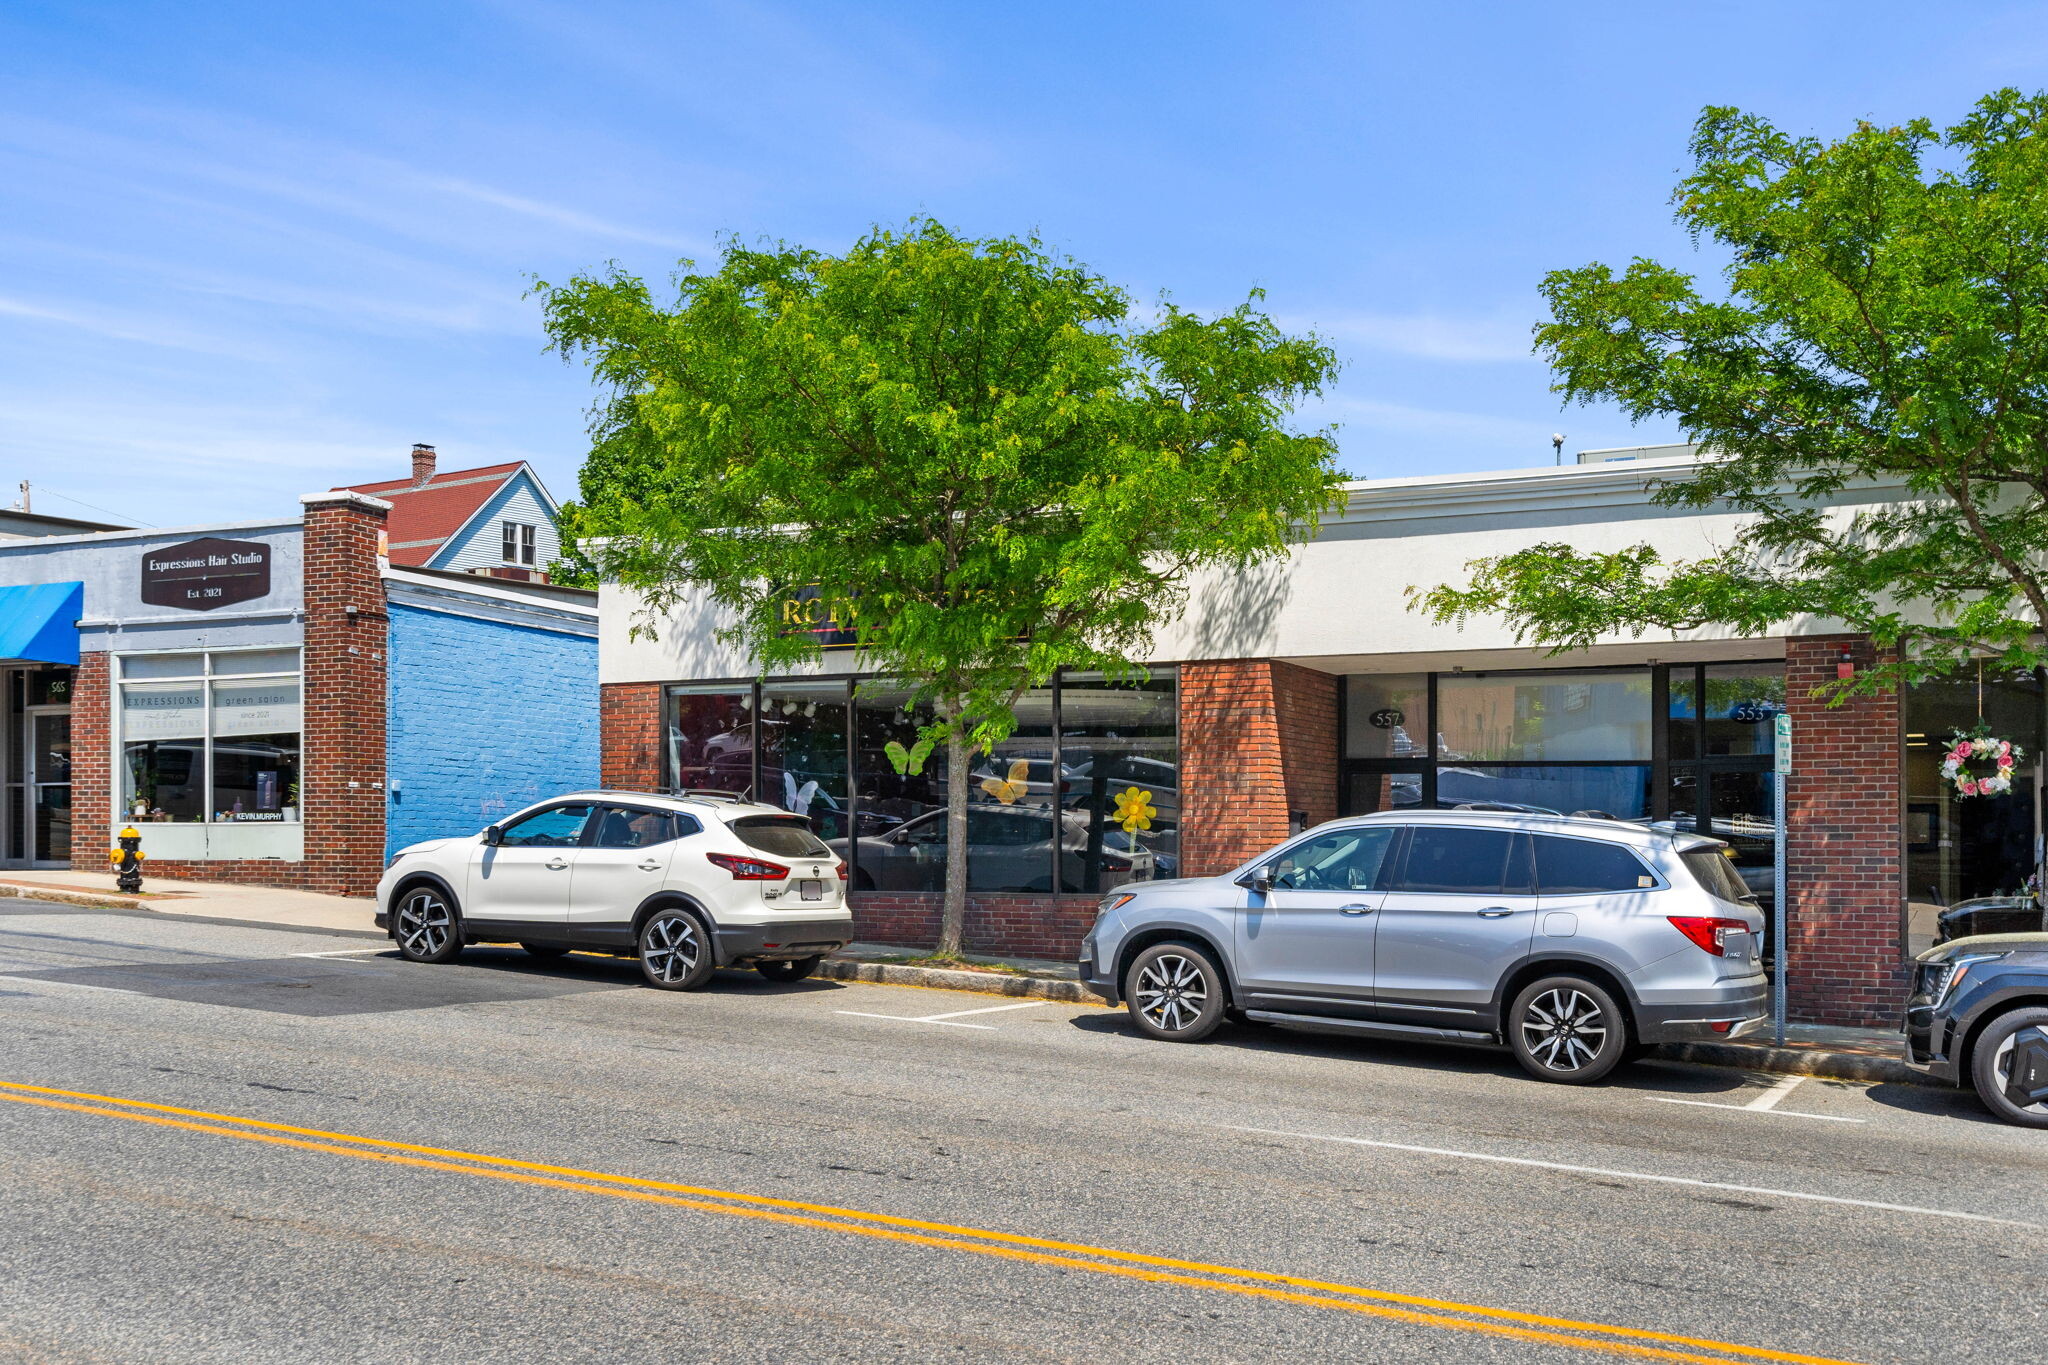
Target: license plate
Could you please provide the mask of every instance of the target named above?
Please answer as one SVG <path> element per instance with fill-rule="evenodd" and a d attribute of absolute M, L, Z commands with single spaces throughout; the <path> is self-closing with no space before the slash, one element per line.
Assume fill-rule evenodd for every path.
<path fill-rule="evenodd" d="M 818 901 L 824 898 L 824 882 L 820 880 L 807 880 L 800 881 L 799 886 L 801 899 L 805 901 Z"/>

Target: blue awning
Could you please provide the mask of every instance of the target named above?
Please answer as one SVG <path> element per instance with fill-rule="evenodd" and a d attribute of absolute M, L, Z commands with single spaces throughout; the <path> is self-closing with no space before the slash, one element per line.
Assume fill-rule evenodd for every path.
<path fill-rule="evenodd" d="M 0 587 L 0 660 L 40 662 L 73 665 L 79 664 L 79 636 L 76 623 L 83 614 L 83 582 L 58 583 Z"/>

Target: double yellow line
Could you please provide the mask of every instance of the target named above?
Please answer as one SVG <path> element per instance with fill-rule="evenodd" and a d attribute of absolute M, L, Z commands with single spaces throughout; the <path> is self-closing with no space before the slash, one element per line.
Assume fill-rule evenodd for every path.
<path fill-rule="evenodd" d="M 612 1197 L 1138 1280 L 1222 1292 L 1444 1329 L 1535 1342 L 1639 1359 L 1691 1362 L 1765 1361 L 1809 1365 L 1850 1365 L 1836 1359 L 1414 1296 L 1358 1286 L 861 1211 L 327 1131 L 141 1101 L 0 1080 L 0 1100 L 345 1157 Z"/>

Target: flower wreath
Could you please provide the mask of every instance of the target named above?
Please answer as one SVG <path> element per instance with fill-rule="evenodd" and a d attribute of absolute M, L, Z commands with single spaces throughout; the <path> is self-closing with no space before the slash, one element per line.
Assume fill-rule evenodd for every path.
<path fill-rule="evenodd" d="M 1953 785 L 1957 794 L 1962 797 L 2002 795 L 2010 791 L 2015 766 L 2024 757 L 2024 750 L 2008 741 L 1991 736 L 1986 727 L 1981 725 L 1971 732 L 1953 731 L 1953 744 L 1945 755 L 1941 770 L 1942 778 Z M 1984 772 L 1972 764 L 1989 764 L 1994 771 Z"/>

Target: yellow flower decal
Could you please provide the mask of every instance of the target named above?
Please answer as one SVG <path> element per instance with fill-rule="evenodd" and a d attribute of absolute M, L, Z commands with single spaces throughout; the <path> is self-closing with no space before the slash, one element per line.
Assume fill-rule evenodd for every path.
<path fill-rule="evenodd" d="M 1114 818 L 1129 835 L 1142 829 L 1149 830 L 1152 824 L 1152 818 L 1157 812 L 1149 792 L 1138 787 L 1130 787 L 1116 795 Z"/>
<path fill-rule="evenodd" d="M 1010 765 L 1007 780 L 991 777 L 983 779 L 980 784 L 981 788 L 996 800 L 1005 805 L 1013 804 L 1027 793 L 1026 779 L 1029 771 L 1029 760 L 1016 760 Z"/>

